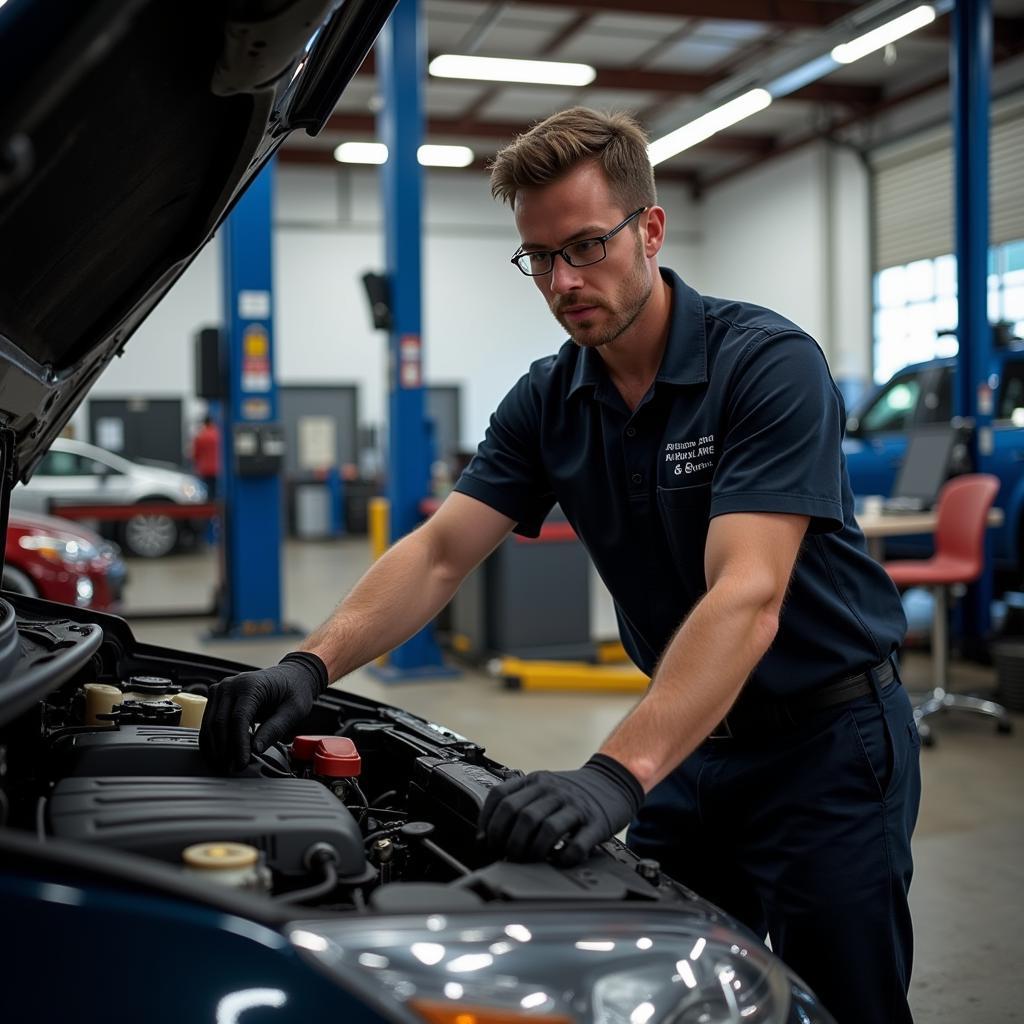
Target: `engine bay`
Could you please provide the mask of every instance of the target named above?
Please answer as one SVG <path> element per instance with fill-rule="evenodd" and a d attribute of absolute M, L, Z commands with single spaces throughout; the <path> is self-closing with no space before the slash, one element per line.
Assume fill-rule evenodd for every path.
<path fill-rule="evenodd" d="M 210 684 L 244 667 L 136 643 L 123 620 L 91 613 L 90 622 L 40 621 L 38 615 L 18 615 L 21 674 L 32 673 L 35 701 L 20 694 L 24 710 L 0 728 L 0 832 L 31 836 L 51 853 L 61 847 L 128 854 L 197 881 L 245 889 L 263 899 L 325 910 L 415 910 L 474 906 L 493 901 L 688 903 L 695 912 L 714 918 L 714 909 L 666 876 L 655 862 L 639 860 L 615 839 L 602 844 L 585 864 L 572 868 L 507 862 L 483 846 L 477 831 L 478 815 L 490 788 L 519 773 L 488 758 L 479 744 L 402 710 L 333 688 L 319 698 L 296 740 L 269 748 L 238 775 L 224 777 L 210 771 L 199 747 L 197 717 Z M 19 678 L 17 668 L 0 685 L 0 693 Z M 52 666 L 49 684 L 39 684 L 46 665 Z"/>

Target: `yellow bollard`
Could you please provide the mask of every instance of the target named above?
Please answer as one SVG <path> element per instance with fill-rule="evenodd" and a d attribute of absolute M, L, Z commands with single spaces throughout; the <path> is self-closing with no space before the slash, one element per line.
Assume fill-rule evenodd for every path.
<path fill-rule="evenodd" d="M 389 537 L 390 525 L 390 504 L 389 499 L 382 497 L 374 497 L 369 500 L 368 507 L 368 529 L 371 547 L 371 554 L 374 561 L 381 557 L 390 545 Z"/>
<path fill-rule="evenodd" d="M 374 497 L 368 501 L 368 531 L 371 549 L 371 556 L 374 562 L 383 555 L 390 545 L 390 504 L 389 499 L 382 497 Z M 386 654 L 375 660 L 376 665 L 383 666 L 388 663 L 389 658 Z"/>

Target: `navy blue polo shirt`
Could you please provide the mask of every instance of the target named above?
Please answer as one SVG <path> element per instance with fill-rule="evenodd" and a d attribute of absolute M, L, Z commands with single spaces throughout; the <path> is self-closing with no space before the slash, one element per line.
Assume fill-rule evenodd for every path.
<path fill-rule="evenodd" d="M 672 291 L 670 330 L 660 370 L 647 394 L 632 413 L 608 376 L 599 353 L 567 341 L 556 355 L 536 361 L 500 403 L 477 453 L 454 487 L 517 521 L 516 532 L 534 537 L 556 501 L 583 542 L 614 599 L 622 641 L 633 661 L 648 675 L 685 616 L 706 591 L 704 551 L 710 518 L 736 512 L 792 513 L 810 517 L 810 526 L 791 580 L 776 639 L 746 685 L 764 695 L 784 696 L 813 689 L 882 662 L 900 644 L 907 626 L 898 593 L 882 568 L 870 557 L 853 513 L 853 498 L 841 445 L 846 413 L 820 347 L 802 329 L 774 312 L 751 304 L 701 296 L 671 271 L 661 270 Z"/>

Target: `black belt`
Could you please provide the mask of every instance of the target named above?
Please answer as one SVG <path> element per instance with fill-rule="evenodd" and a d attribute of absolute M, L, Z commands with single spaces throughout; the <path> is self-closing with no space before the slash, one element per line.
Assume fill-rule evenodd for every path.
<path fill-rule="evenodd" d="M 733 707 L 709 735 L 708 739 L 734 739 L 770 735 L 791 729 L 820 711 L 839 706 L 872 693 L 876 685 L 880 689 L 895 679 L 895 672 L 890 659 L 871 670 L 876 677 L 873 684 L 870 672 L 864 672 L 789 698 L 773 700 L 742 694 Z"/>

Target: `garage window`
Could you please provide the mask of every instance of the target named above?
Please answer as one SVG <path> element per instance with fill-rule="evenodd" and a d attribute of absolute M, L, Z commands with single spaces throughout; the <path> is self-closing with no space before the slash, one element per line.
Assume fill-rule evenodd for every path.
<path fill-rule="evenodd" d="M 874 277 L 874 379 L 881 384 L 905 365 L 956 355 L 958 347 L 955 331 L 958 316 L 957 301 L 956 256 L 948 254 L 932 259 L 924 259 L 879 271 Z M 1011 334 L 1024 339 L 1024 240 L 1018 240 L 989 249 L 988 314 L 991 323 L 1007 322 Z"/>
<path fill-rule="evenodd" d="M 873 183 L 874 377 L 881 384 L 902 366 L 956 353 L 956 339 L 950 334 L 957 322 L 954 204 L 953 141 L 951 127 L 947 124 L 878 147 L 870 153 Z M 992 103 L 990 116 L 988 313 L 991 323 L 1006 322 L 1012 334 L 1024 337 L 1024 193 L 1021 170 L 1024 165 L 1024 94 L 1017 93 Z"/>

